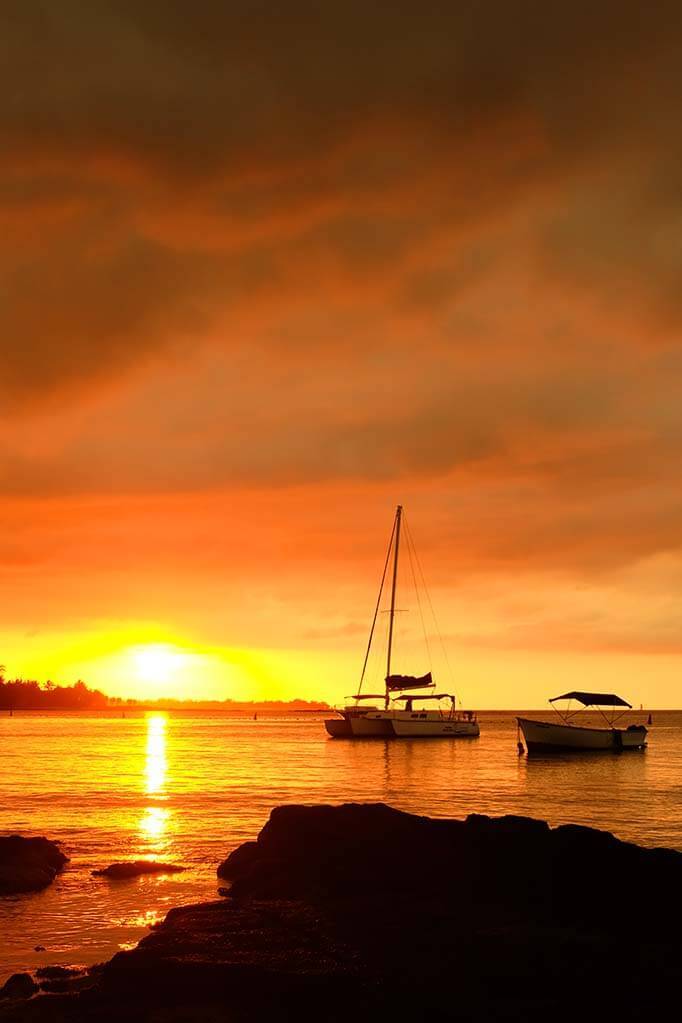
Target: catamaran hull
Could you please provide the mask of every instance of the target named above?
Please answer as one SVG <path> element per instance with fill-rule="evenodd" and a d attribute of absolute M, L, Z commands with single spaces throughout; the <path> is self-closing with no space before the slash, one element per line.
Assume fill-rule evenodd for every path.
<path fill-rule="evenodd" d="M 393 737 L 393 732 L 390 719 L 381 717 L 376 717 L 364 716 L 351 719 L 352 736 L 356 738 L 373 737 Z"/>
<path fill-rule="evenodd" d="M 324 722 L 327 733 L 334 738 L 352 738 L 352 728 L 349 720 L 345 718 L 340 717 L 336 719 L 328 719 Z"/>
<path fill-rule="evenodd" d="M 587 728 L 550 722 L 544 722 L 518 717 L 517 721 L 523 733 L 529 753 L 580 752 L 619 752 L 627 750 L 642 750 L 646 745 L 647 729 L 641 726 L 624 729 L 607 729 Z"/>
<path fill-rule="evenodd" d="M 477 722 L 443 720 L 439 721 L 419 720 L 402 720 L 395 717 L 391 722 L 393 733 L 397 738 L 472 738 L 480 736 L 480 729 Z"/>
<path fill-rule="evenodd" d="M 442 719 L 431 720 L 402 718 L 389 712 L 384 715 L 371 716 L 367 715 L 358 716 L 352 715 L 325 720 L 325 727 L 329 735 L 334 738 L 470 738 L 478 737 L 480 733 L 479 724 L 475 721 L 465 721 Z"/>

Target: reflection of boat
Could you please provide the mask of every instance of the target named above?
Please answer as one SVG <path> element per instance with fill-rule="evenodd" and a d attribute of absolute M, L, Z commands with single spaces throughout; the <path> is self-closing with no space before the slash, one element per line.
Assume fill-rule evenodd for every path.
<path fill-rule="evenodd" d="M 616 695 L 574 691 L 549 700 L 552 705 L 561 700 L 569 701 L 566 710 L 562 711 L 555 707 L 560 720 L 556 723 L 517 717 L 517 722 L 524 736 L 528 752 L 589 752 L 606 751 L 617 752 L 642 749 L 646 746 L 647 728 L 640 724 L 632 724 L 625 728 L 617 728 L 616 723 L 625 711 L 618 712 L 617 708 L 631 709 L 631 705 Z M 570 709 L 571 700 L 577 701 L 584 708 L 593 708 L 601 714 L 607 727 L 588 727 L 571 723 L 581 708 Z"/>
<path fill-rule="evenodd" d="M 331 737 L 441 737 L 478 736 L 479 728 L 474 712 L 458 712 L 455 708 L 455 697 L 449 694 L 429 694 L 411 693 L 407 695 L 391 696 L 406 690 L 421 689 L 432 690 L 435 686 L 430 672 L 420 677 L 391 673 L 396 593 L 402 514 L 402 506 L 397 507 L 363 666 L 358 694 L 352 698 L 354 702 L 336 710 L 340 717 L 324 721 L 327 731 Z M 393 551 L 393 572 L 389 618 L 387 656 L 384 694 L 378 696 L 361 693 L 370 653 L 389 563 Z M 430 710 L 414 707 L 414 700 L 450 700 L 449 706 L 444 710 L 442 705 Z M 360 701 L 381 699 L 385 702 L 383 710 L 375 705 L 362 706 Z M 400 709 L 394 705 L 402 700 L 406 704 Z"/>

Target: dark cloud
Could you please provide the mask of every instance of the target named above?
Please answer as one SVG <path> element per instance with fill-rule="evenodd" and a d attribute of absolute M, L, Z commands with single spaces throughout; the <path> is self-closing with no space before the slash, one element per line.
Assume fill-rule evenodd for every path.
<path fill-rule="evenodd" d="M 549 274 L 670 325 L 676 318 L 676 224 L 681 215 L 676 138 L 680 91 L 679 49 L 682 18 L 677 3 L 564 3 L 391 4 L 233 3 L 90 3 L 66 0 L 62 3 L 8 3 L 3 6 L 0 218 L 11 227 L 0 250 L 2 278 L 2 370 L 12 399 L 35 399 L 65 385 L 121 372 L 179 344 L 192 349 L 209 338 L 233 349 L 240 344 L 241 328 L 266 290 L 283 335 L 293 338 L 289 304 L 304 306 L 311 293 L 331 296 L 344 274 L 359 290 L 345 296 L 346 309 L 374 287 L 377 297 L 427 311 L 455 295 L 500 260 L 513 258 L 514 244 L 494 245 L 477 265 L 475 226 L 494 222 L 520 208 L 530 225 L 539 275 Z M 310 357 L 327 344 L 320 336 Z M 529 248 L 520 227 L 516 242 Z"/>
<path fill-rule="evenodd" d="M 14 84 L 4 116 L 20 140 L 39 128 L 43 139 L 89 146 L 96 140 L 164 156 L 170 165 L 212 173 L 220 155 L 250 162 L 242 147 L 252 142 L 258 150 L 299 151 L 317 140 L 337 138 L 355 122 L 389 114 L 400 122 L 414 116 L 444 119 L 445 125 L 481 125 L 487 116 L 522 106 L 540 112 L 562 138 L 569 128 L 580 134 L 599 119 L 593 92 L 613 110 L 621 96 L 634 95 L 650 84 L 652 56 L 658 61 L 654 84 L 667 82 L 681 15 L 675 3 L 656 3 L 643 12 L 640 3 L 560 3 L 549 8 L 538 0 L 450 5 L 401 3 L 368 5 L 359 2 L 270 4 L 203 2 L 189 12 L 183 2 L 109 3 L 68 0 L 56 7 L 50 3 L 5 4 L 6 70 Z M 620 123 L 641 113 L 636 107 L 618 117 Z"/>
<path fill-rule="evenodd" d="M 679 229 L 682 223 L 680 129 L 682 11 L 677 3 L 539 3 L 382 4 L 138 3 L 4 3 L 3 7 L 0 184 L 0 370 L 3 382 L 0 483 L 4 494 L 26 498 L 208 491 L 341 485 L 393 489 L 440 481 L 442 524 L 434 534 L 446 575 L 455 549 L 462 565 L 569 565 L 596 572 L 679 546 Z M 467 542 L 463 547 L 448 523 L 461 519 Z M 34 557 L 29 540 L 7 559 Z"/>

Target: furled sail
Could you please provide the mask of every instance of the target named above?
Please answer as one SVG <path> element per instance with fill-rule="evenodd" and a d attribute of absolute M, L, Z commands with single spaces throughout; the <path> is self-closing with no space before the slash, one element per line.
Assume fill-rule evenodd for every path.
<path fill-rule="evenodd" d="M 420 677 L 405 675 L 392 674 L 386 677 L 386 685 L 388 690 L 393 691 L 398 691 L 407 689 L 422 688 L 430 687 L 434 685 L 430 671 L 428 673 Z"/>

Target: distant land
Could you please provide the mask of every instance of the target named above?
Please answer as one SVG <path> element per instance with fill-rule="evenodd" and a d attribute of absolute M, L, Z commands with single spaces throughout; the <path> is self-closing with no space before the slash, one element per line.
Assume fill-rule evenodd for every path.
<path fill-rule="evenodd" d="M 236 713 L 256 713 L 311 712 L 329 710 L 329 705 L 323 702 L 295 699 L 290 701 L 268 700 L 264 701 L 206 700 L 177 700 L 162 697 L 156 700 L 139 700 L 110 697 L 98 690 L 91 689 L 81 680 L 70 686 L 57 685 L 49 681 L 43 683 L 33 680 L 18 679 L 8 680 L 0 674 L 0 711 L 41 710 L 82 710 L 135 709 L 145 710 L 204 709 L 232 711 Z"/>

